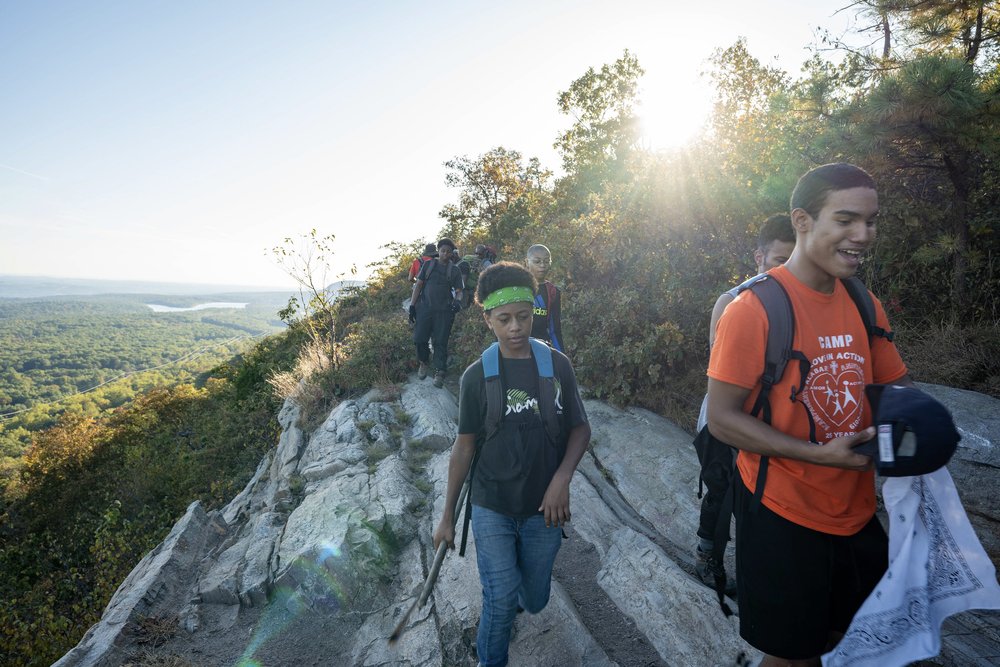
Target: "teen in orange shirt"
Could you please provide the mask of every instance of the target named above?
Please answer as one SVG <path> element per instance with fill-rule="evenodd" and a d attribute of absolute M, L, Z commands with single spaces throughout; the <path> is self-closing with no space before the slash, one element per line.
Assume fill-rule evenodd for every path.
<path fill-rule="evenodd" d="M 791 215 L 797 243 L 787 264 L 768 273 L 788 291 L 795 317 L 794 349 L 802 351 L 812 364 L 805 386 L 791 402 L 792 386 L 799 383 L 798 363 L 792 362 L 770 393 L 771 425 L 749 415 L 760 385 L 768 323 L 763 307 L 752 293 L 744 292 L 726 309 L 719 324 L 709 366 L 708 424 L 713 435 L 739 449 L 738 464 L 740 475 L 735 495 L 737 584 L 742 637 L 767 655 L 761 665 L 819 665 L 819 657 L 835 644 L 887 566 L 888 539 L 874 515 L 875 497 L 871 458 L 852 451 L 852 447 L 875 436 L 863 387 L 869 383 L 912 384 L 893 343 L 877 336 L 870 345 L 858 309 L 839 280 L 853 275 L 875 238 L 878 199 L 873 178 L 858 167 L 842 163 L 820 166 L 801 177 L 791 197 Z M 760 504 L 752 502 L 761 455 L 771 458 Z M 886 314 L 876 299 L 877 325 L 889 330 Z M 815 425 L 815 440 L 811 443 L 808 412 Z"/>

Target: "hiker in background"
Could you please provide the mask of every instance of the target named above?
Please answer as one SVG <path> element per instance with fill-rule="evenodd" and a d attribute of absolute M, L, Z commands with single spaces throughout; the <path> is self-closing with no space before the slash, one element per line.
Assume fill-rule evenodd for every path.
<path fill-rule="evenodd" d="M 527 249 L 525 265 L 537 282 L 537 288 L 534 297 L 534 319 L 531 332 L 532 337 L 543 340 L 556 350 L 565 353 L 561 328 L 561 293 L 559 288 L 545 278 L 551 266 L 551 253 L 545 245 L 536 244 Z"/>
<path fill-rule="evenodd" d="M 719 520 L 726 522 L 725 541 L 729 539 L 728 526 L 731 514 L 727 509 L 725 517 L 720 517 L 723 507 L 723 501 L 732 479 L 733 459 L 735 452 L 731 447 L 713 437 L 706 425 L 707 394 L 703 402 L 697 425 L 697 435 L 694 442 L 701 467 L 699 492 L 703 483 L 705 491 L 701 504 L 695 567 L 698 578 L 708 586 L 714 587 L 716 576 L 725 577 L 724 564 L 712 554 Z M 754 258 L 758 275 L 785 263 L 795 246 L 795 234 L 789 215 L 777 214 L 766 219 L 759 232 Z M 726 307 L 736 298 L 744 283 L 725 292 L 718 297 L 712 312 L 708 338 L 710 348 L 714 342 L 717 323 Z M 735 580 L 729 579 L 724 592 L 729 595 L 735 594 Z"/>
<path fill-rule="evenodd" d="M 422 256 L 414 260 L 409 268 L 408 277 L 411 283 L 415 282 L 420 269 L 425 262 L 433 258 L 437 257 L 437 246 L 433 243 L 428 243 L 425 247 Z"/>
<path fill-rule="evenodd" d="M 409 313 L 410 320 L 414 325 L 414 337 L 419 365 L 418 378 L 423 380 L 429 372 L 430 354 L 428 341 L 433 341 L 434 355 L 434 386 L 442 387 L 447 370 L 448 344 L 455 315 L 460 310 L 464 287 L 460 271 L 451 260 L 456 245 L 449 239 L 445 238 L 437 242 L 438 257 L 430 259 L 423 264 L 416 278 L 412 292 Z"/>
<path fill-rule="evenodd" d="M 874 437 L 873 418 L 863 393 L 866 383 L 913 384 L 889 335 L 871 335 L 843 280 L 852 277 L 875 238 L 878 197 L 872 176 L 856 166 L 841 163 L 819 166 L 799 178 L 789 204 L 797 243 L 786 265 L 771 270 L 759 286 L 772 279 L 787 293 L 794 320 L 793 360 L 765 394 L 762 370 L 770 318 L 755 290 L 741 293 L 720 318 L 709 365 L 708 423 L 713 435 L 739 449 L 734 501 L 737 580 L 741 637 L 767 655 L 760 665 L 820 665 L 820 656 L 836 644 L 887 567 L 888 539 L 876 516 L 873 460 L 852 448 Z M 875 322 L 882 334 L 890 330 L 882 305 L 866 291 L 873 304 Z M 754 399 L 766 401 L 760 420 L 751 415 Z"/>
<path fill-rule="evenodd" d="M 443 540 L 453 548 L 455 540 L 454 517 L 461 488 L 471 471 L 470 511 L 483 599 L 476 645 L 480 665 L 490 667 L 508 664 L 508 646 L 515 615 L 521 609 L 533 614 L 542 611 L 549 599 L 552 567 L 562 539 L 561 527 L 570 520 L 569 482 L 589 442 L 590 428 L 569 359 L 530 337 L 535 280 L 521 265 L 501 261 L 479 275 L 476 299 L 484 311 L 484 320 L 498 340 L 462 375 L 459 404 L 459 429 L 450 457 L 444 513 L 433 536 L 435 550 Z"/>
<path fill-rule="evenodd" d="M 496 251 L 490 246 L 483 244 L 478 244 L 475 249 L 475 254 L 479 260 L 479 265 L 478 270 L 483 271 L 494 263 L 496 262 Z"/>
<path fill-rule="evenodd" d="M 456 248 L 454 256 L 456 264 L 462 275 L 464 285 L 463 296 L 461 300 L 463 309 L 468 308 L 474 297 L 475 284 L 478 274 L 478 268 L 479 264 L 478 257 L 474 254 L 461 255 L 460 251 Z"/>

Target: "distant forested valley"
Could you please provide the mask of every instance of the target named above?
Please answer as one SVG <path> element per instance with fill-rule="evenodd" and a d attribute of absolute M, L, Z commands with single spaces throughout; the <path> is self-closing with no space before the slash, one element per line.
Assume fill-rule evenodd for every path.
<path fill-rule="evenodd" d="M 254 339 L 286 328 L 276 313 L 288 302 L 289 294 L 276 292 L 173 296 L 132 294 L 18 299 L 0 298 L 0 484 L 12 471 L 14 462 L 31 442 L 31 434 L 54 424 L 59 416 L 65 413 L 91 417 L 129 401 L 136 395 L 159 386 L 187 382 L 197 384 L 200 375 L 251 346 Z M 147 303 L 183 308 L 209 302 L 247 302 L 246 308 L 219 308 L 174 312 L 152 312 Z"/>

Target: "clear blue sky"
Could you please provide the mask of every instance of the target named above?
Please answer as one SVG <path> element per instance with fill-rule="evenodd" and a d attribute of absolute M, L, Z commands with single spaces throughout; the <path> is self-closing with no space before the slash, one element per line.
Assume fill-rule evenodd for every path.
<path fill-rule="evenodd" d="M 651 146 L 677 145 L 697 132 L 709 110 L 711 93 L 701 74 L 712 51 L 745 36 L 753 55 L 796 72 L 819 25 L 841 32 L 850 22 L 842 0 L 724 0 L 715 2 L 554 0 L 381 2 L 124 0 L 92 1 L 0 0 L 0 274 L 276 285 L 290 282 L 264 250 L 311 229 L 337 236 L 336 272 L 382 257 L 381 245 L 391 241 L 432 240 L 442 224 L 436 213 L 457 194 L 444 186 L 444 161 L 459 155 L 475 156 L 499 145 L 539 158 L 550 169 L 559 165 L 551 143 L 572 121 L 557 112 L 556 95 L 589 68 L 612 62 L 629 48 L 647 72 L 642 82 Z"/>

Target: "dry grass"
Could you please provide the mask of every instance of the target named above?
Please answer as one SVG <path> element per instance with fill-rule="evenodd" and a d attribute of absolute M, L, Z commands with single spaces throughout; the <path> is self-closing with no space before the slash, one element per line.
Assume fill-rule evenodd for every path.
<path fill-rule="evenodd" d="M 976 391 L 1000 398 L 1000 322 L 992 325 L 982 325 L 963 327 L 948 324 L 901 328 L 896 331 L 896 343 L 914 380 Z"/>
<path fill-rule="evenodd" d="M 199 663 L 193 662 L 183 657 L 172 654 L 157 654 L 145 649 L 144 651 L 129 657 L 126 661 L 122 663 L 122 667 L 202 667 Z"/>
<path fill-rule="evenodd" d="M 317 341 L 311 341 L 300 350 L 295 366 L 292 371 L 275 373 L 268 380 L 276 395 L 283 399 L 292 400 L 300 409 L 299 426 L 306 430 L 317 427 L 337 403 L 335 387 L 336 362 L 333 358 L 336 352 L 331 353 L 329 346 Z"/>
<path fill-rule="evenodd" d="M 139 618 L 131 628 L 131 632 L 137 644 L 146 646 L 159 647 L 174 637 L 177 631 L 179 622 L 177 616 L 150 616 Z"/>

